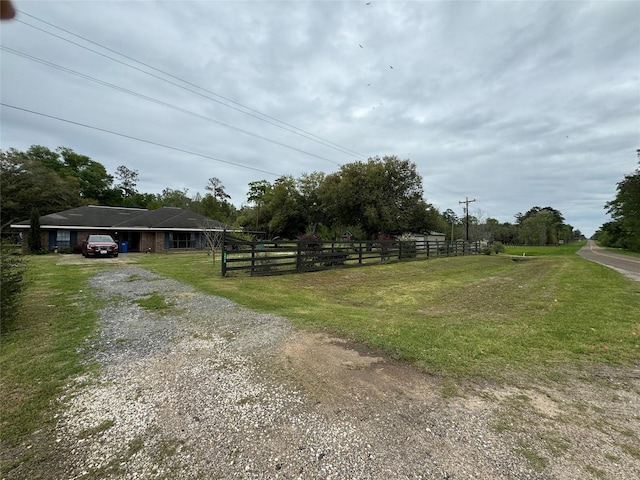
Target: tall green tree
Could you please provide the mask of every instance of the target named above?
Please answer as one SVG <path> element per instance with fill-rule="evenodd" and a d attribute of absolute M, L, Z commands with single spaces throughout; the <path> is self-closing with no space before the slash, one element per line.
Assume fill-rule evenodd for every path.
<path fill-rule="evenodd" d="M 616 197 L 605 205 L 612 218 L 615 225 L 610 225 L 605 231 L 609 235 L 604 237 L 605 245 L 617 246 L 628 249 L 632 251 L 640 251 L 640 162 L 634 174 L 626 175 L 622 181 L 617 184 L 617 192 Z M 637 150 L 637 154 L 640 159 L 640 150 Z"/>
<path fill-rule="evenodd" d="M 12 148 L 6 151 L 0 150 L 0 207 L 1 225 L 2 231 L 12 223 L 29 219 L 32 209 L 36 209 L 43 215 L 79 206 L 85 203 L 80 196 L 80 188 L 78 180 L 72 177 L 64 177 L 57 173 L 58 167 L 62 168 L 60 161 L 57 165 L 55 153 L 48 150 L 42 152 L 44 156 L 38 157 Z"/>
<path fill-rule="evenodd" d="M 191 209 L 196 212 L 209 218 L 220 221 L 220 222 L 230 224 L 235 220 L 236 214 L 236 209 L 231 203 L 217 199 L 210 192 L 201 197 L 197 194 L 192 200 L 191 205 Z"/>
<path fill-rule="evenodd" d="M 269 218 L 263 214 L 261 219 L 261 210 L 267 199 L 269 193 L 273 187 L 267 180 L 260 180 L 249 183 L 249 190 L 247 196 L 247 200 L 249 203 L 254 205 L 252 217 L 255 223 L 251 228 L 255 228 L 255 230 L 267 230 Z M 246 215 L 251 213 L 246 209 L 242 218 L 246 218 Z"/>
<path fill-rule="evenodd" d="M 304 207 L 301 195 L 297 188 L 295 179 L 291 176 L 282 176 L 275 181 L 268 194 L 268 201 L 265 205 L 265 209 L 268 208 L 270 212 L 269 229 L 271 236 L 278 236 L 286 238 L 295 238 L 299 235 L 304 233 L 305 227 L 305 220 Z"/>
<path fill-rule="evenodd" d="M 42 244 L 40 222 L 40 215 L 37 209 L 33 208 L 31 213 L 30 220 L 30 227 L 28 241 L 30 252 L 34 254 L 38 254 L 42 252 Z"/>
<path fill-rule="evenodd" d="M 122 196 L 126 199 L 133 198 L 138 193 L 137 188 L 137 184 L 139 177 L 139 172 L 136 170 L 130 169 L 124 165 L 119 165 L 116 170 L 116 178 L 118 182 L 115 187 L 121 191 Z"/>
<path fill-rule="evenodd" d="M 157 205 L 153 205 L 153 208 L 166 207 L 177 207 L 188 210 L 191 209 L 192 200 L 188 197 L 188 189 L 181 190 L 169 188 L 163 189 L 162 193 L 156 196 Z"/>
<path fill-rule="evenodd" d="M 64 167 L 60 174 L 64 177 L 69 176 L 77 178 L 80 188 L 80 194 L 82 198 L 89 200 L 93 200 L 100 204 L 108 204 L 109 200 L 113 199 L 113 176 L 107 173 L 106 168 L 100 163 L 85 155 L 79 154 L 67 147 L 58 147 L 56 150 L 59 154 Z"/>
<path fill-rule="evenodd" d="M 571 234 L 566 235 L 565 230 L 564 218 L 558 210 L 548 206 L 543 208 L 535 206 L 523 215 L 522 213 L 515 214 L 518 221 L 518 226 L 519 242 L 527 244 L 556 244 L 565 237 L 571 238 Z"/>
<path fill-rule="evenodd" d="M 371 158 L 366 162 L 357 162 L 343 165 L 337 173 L 327 177 L 323 195 L 327 208 L 336 223 L 360 226 L 370 239 L 375 239 L 380 232 L 398 234 L 407 231 L 415 231 L 416 227 L 423 228 L 427 225 L 415 225 L 417 211 L 423 210 L 426 204 L 423 199 L 422 179 L 417 172 L 415 164 L 407 160 L 402 160 L 393 155 L 381 158 L 377 157 Z"/>
<path fill-rule="evenodd" d="M 223 202 L 228 200 L 232 197 L 225 192 L 225 187 L 220 180 L 216 177 L 210 177 L 207 184 L 205 187 L 205 190 L 210 191 L 213 196 L 216 200 Z"/>

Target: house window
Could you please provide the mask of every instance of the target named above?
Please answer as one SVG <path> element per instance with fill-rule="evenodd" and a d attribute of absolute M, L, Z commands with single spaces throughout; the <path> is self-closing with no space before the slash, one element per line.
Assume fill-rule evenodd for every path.
<path fill-rule="evenodd" d="M 59 248 L 68 247 L 72 246 L 71 245 L 70 231 L 66 230 L 58 230 L 56 234 L 56 246 Z"/>
<path fill-rule="evenodd" d="M 170 248 L 194 248 L 194 236 L 192 232 L 174 232 L 170 234 Z"/>

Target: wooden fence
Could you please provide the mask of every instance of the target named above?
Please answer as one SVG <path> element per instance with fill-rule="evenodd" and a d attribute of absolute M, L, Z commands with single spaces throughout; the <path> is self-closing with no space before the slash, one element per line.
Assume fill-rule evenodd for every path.
<path fill-rule="evenodd" d="M 480 244 L 460 241 L 452 243 L 433 241 L 395 241 L 391 242 L 363 241 L 310 242 L 306 241 L 283 242 L 265 241 L 242 241 L 225 237 L 222 254 L 222 275 L 226 276 L 233 273 L 261 276 L 308 272 L 336 268 L 352 267 L 404 261 L 425 260 L 431 258 L 475 254 L 480 253 Z"/>

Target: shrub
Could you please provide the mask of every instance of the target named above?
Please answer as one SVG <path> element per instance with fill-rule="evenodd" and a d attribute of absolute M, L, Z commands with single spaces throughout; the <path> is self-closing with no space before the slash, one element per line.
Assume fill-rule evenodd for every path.
<path fill-rule="evenodd" d="M 398 239 L 399 243 L 399 260 L 412 259 L 416 258 L 417 254 L 416 239 L 414 235 L 407 233 L 401 235 Z"/>
<path fill-rule="evenodd" d="M 10 322 L 14 320 L 21 301 L 21 295 L 24 289 L 23 276 L 25 265 L 23 260 L 19 253 L 19 246 L 14 245 L 2 240 L 0 247 L 0 317 L 2 320 L 2 330 L 5 330 Z"/>
<path fill-rule="evenodd" d="M 394 240 L 390 235 L 384 233 L 380 233 L 377 238 L 377 242 L 380 249 L 381 259 L 383 263 L 389 260 L 390 250 L 392 248 Z"/>
<path fill-rule="evenodd" d="M 321 250 L 322 246 L 321 239 L 315 234 L 309 233 L 296 237 L 299 243 L 300 255 L 300 260 L 303 266 L 311 266 L 316 262 L 318 254 Z"/>
<path fill-rule="evenodd" d="M 494 242 L 486 245 L 481 248 L 481 253 L 487 255 L 503 253 L 505 249 L 504 245 L 500 242 Z"/>

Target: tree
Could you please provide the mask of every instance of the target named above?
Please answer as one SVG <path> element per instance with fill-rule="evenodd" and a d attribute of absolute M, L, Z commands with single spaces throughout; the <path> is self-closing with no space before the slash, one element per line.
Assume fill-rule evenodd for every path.
<path fill-rule="evenodd" d="M 139 173 L 137 170 L 132 170 L 124 165 L 119 165 L 116 170 L 116 178 L 119 183 L 115 184 L 116 188 L 120 189 L 122 196 L 126 199 L 132 198 L 138 193 L 136 189 Z"/>
<path fill-rule="evenodd" d="M 225 191 L 225 187 L 224 186 L 219 179 L 215 177 L 210 177 L 208 183 L 205 187 L 205 189 L 211 192 L 214 198 L 222 202 L 226 201 L 231 198 Z"/>
<path fill-rule="evenodd" d="M 217 225 L 212 221 L 207 221 L 202 225 L 200 225 L 201 231 L 206 243 L 206 245 L 209 250 L 212 257 L 212 261 L 214 266 L 216 265 L 216 252 L 221 249 L 222 249 L 224 240 L 224 230 L 220 231 Z M 226 224 L 225 227 L 226 230 Z"/>
<path fill-rule="evenodd" d="M 272 235 L 287 238 L 295 238 L 304 232 L 305 226 L 305 218 L 302 199 L 302 196 L 296 188 L 296 183 L 293 177 L 289 176 L 282 176 L 276 180 L 268 193 L 267 203 L 270 215 L 269 230 Z"/>
<path fill-rule="evenodd" d="M 160 195 L 157 195 L 157 199 L 159 206 L 172 207 L 177 207 L 185 209 L 190 209 L 191 204 L 191 200 L 188 196 L 188 189 L 178 190 L 177 189 L 165 188 Z"/>
<path fill-rule="evenodd" d="M 599 240 L 605 245 L 610 246 L 616 246 L 634 251 L 640 252 L 640 162 L 634 174 L 626 175 L 622 181 L 617 184 L 617 193 L 615 198 L 611 201 L 606 203 L 607 212 L 611 214 L 614 224 L 608 226 L 606 230 L 607 235 Z M 637 154 L 640 159 L 640 150 L 637 150 Z"/>
<path fill-rule="evenodd" d="M 266 180 L 260 180 L 260 181 L 249 182 L 249 191 L 247 195 L 247 199 L 249 203 L 253 203 L 256 209 L 255 218 L 255 228 L 257 231 L 259 226 L 260 210 L 261 206 L 263 205 L 268 192 L 270 191 L 272 187 L 270 183 Z"/>
<path fill-rule="evenodd" d="M 322 193 L 325 204 L 333 220 L 339 224 L 360 226 L 365 232 L 368 238 L 375 239 L 380 231 L 396 235 L 416 228 L 412 222 L 415 218 L 417 210 L 424 208 L 426 204 L 423 200 L 422 180 L 413 163 L 408 160 L 401 160 L 394 156 L 387 156 L 381 159 L 377 157 L 371 158 L 366 162 L 357 162 L 343 165 L 337 173 L 327 177 Z"/>
<path fill-rule="evenodd" d="M 64 164 L 63 176 L 71 176 L 77 178 L 80 186 L 80 194 L 82 198 L 94 200 L 102 204 L 106 204 L 112 193 L 113 176 L 109 175 L 103 165 L 87 156 L 79 154 L 67 147 L 58 147 L 57 151 L 60 155 Z"/>
<path fill-rule="evenodd" d="M 236 210 L 234 206 L 228 202 L 224 202 L 217 199 L 211 194 L 207 193 L 201 198 L 198 193 L 192 200 L 192 210 L 209 218 L 225 223 L 231 223 L 235 217 L 236 213 Z"/>
<path fill-rule="evenodd" d="M 327 176 L 321 172 L 313 172 L 310 174 L 304 174 L 297 181 L 297 189 L 300 194 L 300 201 L 305 224 L 305 231 L 315 232 L 318 226 L 329 223 L 326 213 L 326 209 L 321 199 L 321 188 Z"/>
<path fill-rule="evenodd" d="M 491 242 L 495 241 L 501 228 L 498 220 L 493 218 L 487 218 L 484 224 L 484 238 Z"/>
<path fill-rule="evenodd" d="M 70 177 L 61 177 L 57 172 L 55 153 L 47 150 L 40 150 L 41 156 L 35 158 L 27 152 L 22 152 L 10 148 L 7 152 L 0 150 L 0 195 L 1 227 L 3 231 L 11 223 L 28 219 L 33 208 L 37 210 L 43 215 L 79 206 L 83 204 L 77 179 Z M 36 150 L 45 148 L 37 146 Z"/>
<path fill-rule="evenodd" d="M 564 227 L 564 218 L 560 212 L 552 207 L 547 207 L 541 208 L 536 206 L 532 208 L 525 214 L 518 213 L 516 217 L 518 221 L 518 230 L 520 238 L 520 242 L 527 244 L 557 244 L 561 238 Z M 571 235 L 569 234 L 567 240 Z"/>
<path fill-rule="evenodd" d="M 455 228 L 461 224 L 460 220 L 455 212 L 451 209 L 447 209 L 442 215 L 447 224 L 445 229 L 444 229 L 447 235 L 450 235 L 450 242 L 452 242 L 456 239 Z"/>
<path fill-rule="evenodd" d="M 40 223 L 40 215 L 37 209 L 33 208 L 31 213 L 30 222 L 30 229 L 29 233 L 28 242 L 29 248 L 31 253 L 36 254 L 42 253 L 42 245 Z"/>

